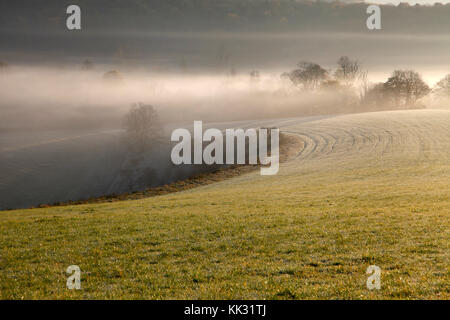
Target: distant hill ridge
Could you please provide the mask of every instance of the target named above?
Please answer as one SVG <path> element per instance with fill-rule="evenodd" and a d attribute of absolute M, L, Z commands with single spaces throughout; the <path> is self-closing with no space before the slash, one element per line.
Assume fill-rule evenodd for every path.
<path fill-rule="evenodd" d="M 173 31 L 214 31 L 233 32 L 240 31 L 263 32 L 331 31 L 344 32 L 369 32 L 365 27 L 367 3 L 344 2 L 275 0 L 260 1 L 242 0 L 133 0 L 126 1 L 96 0 L 77 0 L 71 1 L 47 0 L 14 0 L 16 1 L 0 0 L 0 32 L 15 30 L 35 32 L 61 31 L 65 30 L 66 7 L 70 4 L 76 4 L 82 7 L 83 30 L 118 30 Z M 376 32 L 391 33 L 448 33 L 450 29 L 450 4 L 420 5 L 411 5 L 404 3 L 397 6 L 389 5 L 382 5 L 382 30 Z"/>

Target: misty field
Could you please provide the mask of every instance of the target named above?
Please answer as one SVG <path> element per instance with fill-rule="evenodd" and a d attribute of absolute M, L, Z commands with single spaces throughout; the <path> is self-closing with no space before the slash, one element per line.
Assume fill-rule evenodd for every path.
<path fill-rule="evenodd" d="M 450 110 L 416 110 L 347 115 L 292 125 L 281 130 L 301 137 L 305 145 L 296 159 L 281 165 L 278 176 L 260 176 L 257 171 L 213 184 L 177 193 L 140 200 L 100 204 L 0 212 L 0 286 L 2 299 L 93 299 L 97 298 L 126 299 L 366 299 L 450 299 L 449 239 L 450 233 Z M 366 269 L 370 264 L 381 267 L 381 290 L 369 291 L 366 287 Z M 67 290 L 66 285 L 68 265 L 79 265 L 82 271 L 81 290 Z"/>

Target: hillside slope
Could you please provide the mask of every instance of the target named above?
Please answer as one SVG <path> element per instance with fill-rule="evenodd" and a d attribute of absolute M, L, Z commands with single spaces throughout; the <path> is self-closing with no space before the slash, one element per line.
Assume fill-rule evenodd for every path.
<path fill-rule="evenodd" d="M 261 176 L 256 172 L 184 192 L 140 200 L 105 204 L 0 212 L 0 285 L 2 298 L 144 298 L 148 299 L 171 298 L 205 299 L 210 298 L 275 299 L 349 298 L 353 299 L 386 298 L 449 298 L 450 164 L 450 110 L 417 110 L 348 115 L 289 126 L 282 130 L 300 135 L 307 145 L 294 161 L 283 164 L 277 176 Z M 77 264 L 82 270 L 82 291 L 66 290 L 66 267 Z M 382 269 L 381 290 L 369 291 L 366 287 L 366 267 L 374 264 Z"/>

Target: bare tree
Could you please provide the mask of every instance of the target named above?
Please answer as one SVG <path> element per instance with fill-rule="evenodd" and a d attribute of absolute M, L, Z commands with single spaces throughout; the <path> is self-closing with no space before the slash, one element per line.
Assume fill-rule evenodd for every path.
<path fill-rule="evenodd" d="M 338 68 L 335 73 L 335 77 L 342 82 L 347 85 L 353 85 L 356 80 L 357 80 L 359 76 L 361 71 L 361 67 L 358 61 L 354 60 L 350 60 L 347 56 L 341 56 L 337 62 L 338 66 Z"/>
<path fill-rule="evenodd" d="M 309 62 L 300 62 L 297 69 L 289 73 L 288 76 L 294 85 L 300 87 L 300 86 L 307 90 L 316 89 L 320 85 L 322 81 L 327 80 L 328 72 L 318 64 Z"/>
<path fill-rule="evenodd" d="M 222 45 L 218 48 L 216 56 L 217 66 L 221 69 L 226 69 L 230 67 L 231 65 L 231 54 L 227 48 L 224 46 Z"/>
<path fill-rule="evenodd" d="M 370 89 L 370 84 L 368 78 L 368 71 L 366 70 L 359 72 L 358 81 L 359 85 L 358 87 L 359 93 L 360 103 L 364 103 Z"/>
<path fill-rule="evenodd" d="M 406 107 L 414 105 L 417 101 L 419 99 L 427 95 L 430 91 L 429 86 L 423 81 L 421 77 L 417 72 L 410 70 L 395 70 L 392 75 L 384 85 L 385 89 L 391 94 L 397 107 L 403 104 Z"/>
<path fill-rule="evenodd" d="M 110 83 L 115 84 L 121 83 L 123 80 L 123 78 L 121 74 L 117 71 L 115 70 L 114 70 L 106 72 L 103 76 L 103 78 L 106 82 Z"/>
<path fill-rule="evenodd" d="M 161 136 L 162 127 L 157 113 L 153 106 L 141 103 L 134 103 L 129 111 L 124 118 L 124 126 L 127 136 L 129 145 L 138 151 L 142 151 L 146 148 L 152 145 L 155 140 Z"/>
<path fill-rule="evenodd" d="M 388 93 L 383 82 L 373 84 L 367 86 L 367 90 L 364 94 L 364 96 L 362 101 L 365 106 L 380 107 L 387 109 L 391 104 L 391 97 Z"/>
<path fill-rule="evenodd" d="M 257 70 L 252 70 L 250 73 L 250 80 L 254 82 L 258 82 L 260 79 L 260 72 Z"/>
<path fill-rule="evenodd" d="M 450 97 L 450 74 L 447 75 L 437 83 L 433 89 L 433 93 L 440 97 Z"/>
<path fill-rule="evenodd" d="M 86 70 L 86 71 L 94 69 L 94 66 L 91 60 L 87 59 L 83 61 L 81 67 L 82 70 Z"/>
<path fill-rule="evenodd" d="M 322 81 L 322 82 L 320 86 L 321 89 L 326 90 L 336 91 L 342 89 L 342 85 L 341 84 L 338 80 L 334 79 L 329 79 Z"/>

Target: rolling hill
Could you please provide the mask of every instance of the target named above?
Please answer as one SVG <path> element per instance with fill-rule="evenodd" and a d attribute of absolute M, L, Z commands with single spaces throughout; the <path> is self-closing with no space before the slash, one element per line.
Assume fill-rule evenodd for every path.
<path fill-rule="evenodd" d="M 76 299 L 84 298 L 205 299 L 341 299 L 371 299 L 400 298 L 449 299 L 450 163 L 450 110 L 413 110 L 347 115 L 301 123 L 292 122 L 281 130 L 301 137 L 305 145 L 295 159 L 282 165 L 276 176 L 260 176 L 257 171 L 213 184 L 177 193 L 140 200 L 100 204 L 0 212 L 0 286 L 2 299 L 35 299 L 39 298 Z M 381 267 L 381 290 L 369 291 L 366 286 L 366 269 L 370 264 Z M 66 287 L 68 265 L 79 265 L 82 271 L 81 290 L 70 291 Z"/>

